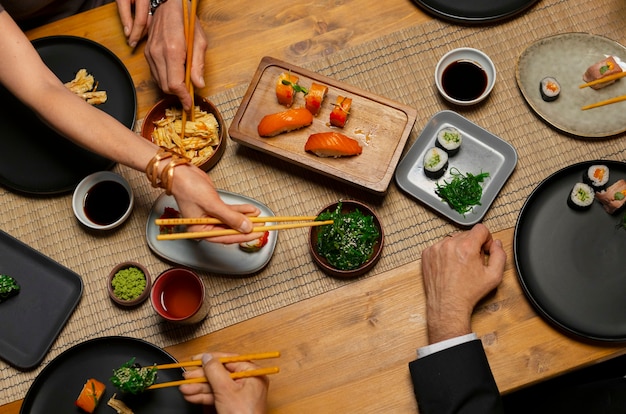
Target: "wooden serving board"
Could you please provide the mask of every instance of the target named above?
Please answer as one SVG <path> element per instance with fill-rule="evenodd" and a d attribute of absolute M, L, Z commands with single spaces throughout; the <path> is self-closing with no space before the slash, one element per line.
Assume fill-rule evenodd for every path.
<path fill-rule="evenodd" d="M 363 188 L 377 194 L 385 194 L 392 178 L 403 149 L 416 120 L 417 112 L 414 108 L 395 102 L 333 79 L 270 57 L 263 57 L 229 129 L 230 138 L 241 144 L 264 152 L 322 174 Z M 259 137 L 257 128 L 260 121 L 265 115 L 288 110 L 277 102 L 275 87 L 278 77 L 282 72 L 290 72 L 299 77 L 299 85 L 307 88 L 314 82 L 326 85 L 329 89 L 320 112 L 309 127 L 268 138 Z M 359 141 L 363 149 L 362 154 L 353 157 L 333 158 L 324 158 L 305 152 L 304 147 L 309 136 L 314 133 L 331 131 L 335 129 Z M 351 109 L 345 128 L 341 129 L 330 126 L 329 116 L 338 95 L 353 98 Z M 292 108 L 304 107 L 304 96 L 299 92 Z"/>

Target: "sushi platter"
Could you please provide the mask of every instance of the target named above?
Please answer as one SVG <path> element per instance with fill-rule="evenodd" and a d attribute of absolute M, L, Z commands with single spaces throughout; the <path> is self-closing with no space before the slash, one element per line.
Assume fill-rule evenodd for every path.
<path fill-rule="evenodd" d="M 435 211 L 462 226 L 470 226 L 481 221 L 517 164 L 517 153 L 511 145 L 453 111 L 445 110 L 434 115 L 425 127 L 416 141 L 399 164 L 395 174 L 396 181 L 400 188 Z M 450 172 L 452 167 L 460 171 L 475 174 L 488 172 L 489 176 L 483 184 L 483 192 L 480 205 L 476 205 L 469 213 L 461 214 L 452 208 L 436 194 L 436 185 L 450 179 Z M 423 160 L 429 150 L 436 149 L 435 142 L 438 133 L 449 128 L 458 130 L 464 138 L 457 154 L 450 156 L 447 170 L 435 179 L 425 168 Z"/>
<path fill-rule="evenodd" d="M 236 142 L 323 175 L 361 188 L 376 194 L 385 194 L 417 116 L 417 111 L 409 106 L 378 96 L 353 86 L 270 57 L 264 57 L 260 63 L 240 106 L 229 128 L 229 136 Z M 285 106 L 278 102 L 276 92 L 277 78 L 286 73 L 299 77 L 299 85 L 309 88 L 314 82 L 328 86 L 327 95 L 319 113 L 313 117 L 309 126 L 270 137 L 260 137 L 258 127 L 264 116 L 286 110 Z M 363 150 L 359 155 L 347 157 L 321 157 L 304 150 L 305 144 L 311 135 L 330 132 L 340 132 L 359 142 Z M 348 120 L 342 128 L 335 127 L 329 122 L 337 97 L 348 97 L 352 100 Z M 301 108 L 305 104 L 300 94 L 290 108 Z"/>
<path fill-rule="evenodd" d="M 589 66 L 606 56 L 615 56 L 625 63 L 626 59 L 626 47 L 608 38 L 585 33 L 565 33 L 538 40 L 521 53 L 516 66 L 516 77 L 518 86 L 524 98 L 533 111 L 546 122 L 558 129 L 571 135 L 588 138 L 601 138 L 616 135 L 626 131 L 626 102 L 623 102 L 583 111 L 581 107 L 603 100 L 626 94 L 626 81 L 618 81 L 608 87 L 597 90 L 590 88 L 578 88 L 583 83 L 583 75 Z M 541 95 L 540 82 L 547 77 L 557 80 L 561 88 L 560 96 L 554 100 L 547 100 Z"/>
<path fill-rule="evenodd" d="M 524 204 L 515 227 L 514 242 L 515 263 L 522 287 L 529 300 L 544 317 L 562 330 L 587 339 L 622 342 L 626 340 L 626 278 L 624 256 L 626 249 L 626 229 L 624 225 L 624 211 L 609 214 L 600 202 L 596 201 L 587 208 L 573 207 L 568 204 L 572 188 L 581 180 L 591 165 L 603 165 L 607 167 L 610 175 L 608 185 L 626 177 L 626 163 L 616 161 L 596 160 L 577 163 L 555 172 L 538 185 Z"/>

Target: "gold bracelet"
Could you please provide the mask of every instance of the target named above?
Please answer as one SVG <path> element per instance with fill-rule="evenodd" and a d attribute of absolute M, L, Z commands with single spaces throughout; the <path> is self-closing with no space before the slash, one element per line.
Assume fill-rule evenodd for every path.
<path fill-rule="evenodd" d="M 147 177 L 151 183 L 154 188 L 160 187 L 162 183 L 157 182 L 159 178 L 158 171 L 158 165 L 161 160 L 173 157 L 175 154 L 168 149 L 163 147 L 159 147 L 159 149 L 155 155 L 148 163 L 145 170 Z"/>
<path fill-rule="evenodd" d="M 166 191 L 166 195 L 171 195 L 171 191 L 173 183 L 174 169 L 177 166 L 185 164 L 189 164 L 191 162 L 188 158 L 178 155 L 174 155 L 169 163 L 163 170 L 161 174 L 161 185 Z"/>

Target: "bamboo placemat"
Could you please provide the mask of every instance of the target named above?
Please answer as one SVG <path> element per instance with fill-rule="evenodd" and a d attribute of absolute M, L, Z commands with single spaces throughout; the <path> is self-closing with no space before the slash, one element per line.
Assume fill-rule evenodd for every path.
<path fill-rule="evenodd" d="M 311 64 L 307 68 L 417 108 L 418 119 L 406 147 L 405 153 L 431 117 L 440 110 L 451 109 L 439 98 L 433 83 L 433 71 L 439 57 L 454 47 L 468 46 L 482 49 L 493 59 L 498 70 L 498 81 L 486 105 L 456 111 L 513 145 L 520 155 L 517 168 L 485 217 L 484 223 L 496 231 L 514 226 L 523 203 L 539 182 L 555 171 L 576 162 L 589 159 L 624 160 L 626 151 L 622 136 L 604 140 L 585 140 L 569 137 L 544 124 L 526 105 L 517 88 L 514 71 L 517 58 L 527 45 L 540 38 L 558 33 L 580 31 L 602 35 L 625 43 L 626 5 L 622 0 L 601 0 L 594 2 L 543 0 L 522 16 L 499 25 L 471 27 L 453 25 L 437 20 L 392 34 L 361 46 L 338 52 Z M 0 405 L 23 397 L 36 375 L 52 358 L 70 347 L 91 338 L 112 335 L 123 335 L 145 339 L 159 346 L 172 345 L 356 281 L 339 281 L 323 275 L 309 259 L 306 243 L 307 230 L 298 229 L 281 232 L 273 259 L 263 271 L 245 278 L 230 278 L 215 274 L 202 274 L 211 294 L 211 310 L 208 318 L 198 326 L 183 328 L 167 325 L 158 319 L 147 302 L 135 310 L 120 310 L 107 297 L 105 277 L 114 264 L 124 260 L 134 260 L 146 265 L 154 277 L 170 266 L 152 254 L 145 241 L 146 221 L 151 205 L 160 193 L 151 188 L 143 174 L 118 165 L 115 170 L 129 179 L 135 192 L 136 206 L 132 217 L 121 229 L 106 235 L 90 233 L 81 228 L 72 214 L 71 195 L 50 198 L 24 197 L 0 188 L 3 230 L 81 275 L 86 286 L 81 302 L 41 366 L 30 372 L 19 372 L 0 361 Z M 371 204 L 380 215 L 386 234 L 385 254 L 368 278 L 418 259 L 422 249 L 457 228 L 402 192 L 393 183 L 385 197 L 373 196 L 351 187 L 300 170 L 286 163 L 230 142 L 224 156 L 210 174 L 219 188 L 253 197 L 281 215 L 314 214 L 324 205 L 342 198 L 356 198 Z M 240 87 L 210 98 L 217 104 L 228 124 L 232 119 L 247 88 Z"/>

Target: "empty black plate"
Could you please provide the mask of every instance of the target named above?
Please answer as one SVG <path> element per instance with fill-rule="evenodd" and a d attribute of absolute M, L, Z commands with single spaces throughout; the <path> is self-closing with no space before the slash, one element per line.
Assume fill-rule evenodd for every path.
<path fill-rule="evenodd" d="M 19 293 L 0 304 L 0 357 L 15 367 L 26 370 L 36 367 L 45 356 L 80 300 L 83 290 L 83 284 L 79 275 L 4 232 L 0 230 L 0 273 L 14 277 L 20 286 Z"/>
<path fill-rule="evenodd" d="M 117 336 L 92 339 L 70 348 L 51 361 L 36 378 L 28 391 L 21 407 L 20 413 L 37 414 L 47 414 L 51 412 L 74 413 L 84 413 L 73 404 L 88 378 L 93 378 L 105 384 L 107 389 L 94 413 L 110 413 L 114 411 L 106 403 L 115 393 L 117 399 L 123 400 L 136 414 L 147 413 L 173 414 L 202 413 L 203 407 L 185 402 L 177 386 L 153 390 L 149 390 L 137 395 L 122 395 L 109 381 L 114 369 L 118 368 L 134 357 L 136 362 L 143 366 L 176 362 L 171 355 L 154 345 L 139 339 Z M 157 377 L 157 382 L 182 380 L 182 369 L 159 370 Z"/>
<path fill-rule="evenodd" d="M 506 19 L 522 12 L 539 0 L 470 0 L 412 0 L 418 5 L 430 13 L 442 19 L 460 23 L 472 24 L 473 23 L 486 23 Z"/>
<path fill-rule="evenodd" d="M 515 260 L 521 285 L 530 301 L 543 316 L 560 328 L 582 338 L 601 341 L 621 342 L 626 340 L 626 230 L 623 226 L 624 211 L 609 215 L 597 201 L 586 211 L 575 211 L 566 204 L 574 183 L 582 181 L 583 174 L 591 164 L 604 164 L 610 168 L 609 185 L 620 179 L 626 179 L 626 163 L 612 161 L 588 161 L 569 166 L 551 175 L 536 188 L 524 204 L 515 228 L 514 243 Z"/>
<path fill-rule="evenodd" d="M 6 89 L 0 85 L 0 99 L 3 103 L 3 109 L 0 113 L 0 143 L 2 147 L 0 154 L 0 183 L 10 189 L 27 194 L 58 194 L 72 191 L 81 179 L 94 172 L 111 168 L 114 164 L 112 161 L 86 150 L 66 139 L 50 128 L 30 109 L 23 104 Z M 34 40 L 32 43 L 48 67 L 64 82 L 72 80 L 79 69 L 83 68 L 93 75 L 98 84 L 98 90 L 107 91 L 108 101 L 96 107 L 112 116 L 129 128 L 133 127 L 136 114 L 136 95 L 133 81 L 123 63 L 109 50 L 97 43 L 84 38 L 69 36 L 54 36 Z M 45 91 L 41 91 L 41 99 L 46 100 Z"/>

